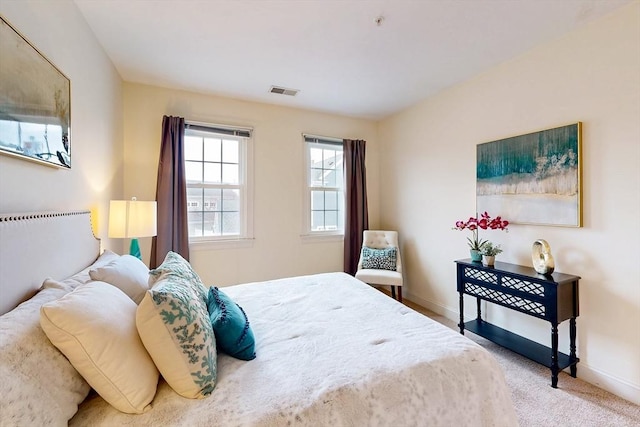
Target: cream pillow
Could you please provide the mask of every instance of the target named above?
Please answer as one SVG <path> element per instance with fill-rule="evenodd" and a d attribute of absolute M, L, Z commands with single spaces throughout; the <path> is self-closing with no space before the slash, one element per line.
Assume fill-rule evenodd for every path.
<path fill-rule="evenodd" d="M 149 288 L 149 270 L 145 264 L 139 259 L 130 255 L 124 255 L 104 266 L 91 269 L 89 272 L 91 279 L 108 283 L 120 289 L 132 299 L 137 305 L 141 302 L 145 293 Z"/>
<path fill-rule="evenodd" d="M 159 374 L 153 362 L 139 338 L 135 324 L 136 304 L 121 291 L 112 285 L 102 282 L 91 282 L 83 286 L 55 301 L 44 304 L 41 309 L 40 323 L 45 333 L 52 343 L 68 358 L 71 363 L 85 379 L 104 399 L 118 410 L 128 413 L 143 413 L 150 409 L 150 403 L 155 396 Z"/>
<path fill-rule="evenodd" d="M 201 294 L 204 287 L 195 273 L 184 259 L 171 251 L 161 266 L 151 272 L 153 278 L 155 274 L 160 277 L 146 294 L 136 312 L 136 323 L 141 339 L 163 377 L 178 394 L 188 398 L 203 398 L 210 394 L 215 387 L 217 375 L 217 362 L 216 343 L 206 304 Z"/>
<path fill-rule="evenodd" d="M 105 265 L 120 256 L 106 249 L 93 264 L 63 281 L 47 279 L 38 293 L 11 311 L 0 317 L 0 425 L 39 425 L 66 426 L 70 418 L 77 412 L 78 406 L 86 397 L 90 389 L 89 385 L 68 360 L 48 339 L 40 325 L 40 309 L 43 304 L 57 299 L 79 286 L 90 281 L 89 270 L 95 267 Z"/>
<path fill-rule="evenodd" d="M 69 292 L 62 286 L 52 286 L 38 292 L 35 296 L 21 304 L 16 308 L 0 317 L 0 425 L 21 426 L 66 426 L 69 420 L 78 411 L 78 406 L 89 393 L 90 387 L 69 361 L 47 338 L 39 323 L 40 309 L 43 304 L 56 300 Z"/>

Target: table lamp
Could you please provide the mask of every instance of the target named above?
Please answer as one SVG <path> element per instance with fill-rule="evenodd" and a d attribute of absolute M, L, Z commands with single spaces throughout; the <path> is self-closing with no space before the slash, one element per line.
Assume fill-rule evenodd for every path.
<path fill-rule="evenodd" d="M 139 201 L 134 197 L 130 200 L 111 200 L 110 202 L 108 236 L 111 238 L 131 238 L 130 250 L 130 254 L 142 260 L 138 238 L 155 236 L 157 233 L 157 203 L 154 201 Z"/>

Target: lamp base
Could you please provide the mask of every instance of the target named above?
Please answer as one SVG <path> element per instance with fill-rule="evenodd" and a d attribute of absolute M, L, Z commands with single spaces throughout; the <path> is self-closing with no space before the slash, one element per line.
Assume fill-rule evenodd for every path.
<path fill-rule="evenodd" d="M 134 238 L 131 240 L 130 249 L 130 255 L 136 257 L 141 260 L 141 253 L 139 244 L 138 239 Z"/>

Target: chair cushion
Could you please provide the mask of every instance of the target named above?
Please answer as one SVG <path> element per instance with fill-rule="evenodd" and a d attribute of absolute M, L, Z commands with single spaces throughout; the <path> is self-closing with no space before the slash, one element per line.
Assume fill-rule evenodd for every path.
<path fill-rule="evenodd" d="M 376 249 L 365 246 L 362 249 L 362 269 L 376 269 L 396 271 L 397 255 L 397 247 L 391 247 L 380 249 Z"/>
<path fill-rule="evenodd" d="M 366 283 L 371 284 L 395 286 L 403 286 L 403 281 L 402 274 L 396 271 L 383 270 L 373 269 L 360 269 L 355 275 L 356 278 Z"/>

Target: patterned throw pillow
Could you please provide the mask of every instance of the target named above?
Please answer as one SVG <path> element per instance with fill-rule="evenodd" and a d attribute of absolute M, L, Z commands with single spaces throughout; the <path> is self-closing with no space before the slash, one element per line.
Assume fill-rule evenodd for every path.
<path fill-rule="evenodd" d="M 200 278 L 188 262 L 181 255 L 169 250 L 162 264 L 156 268 L 149 271 L 149 288 L 153 287 L 156 282 L 167 277 L 173 277 L 186 282 L 190 283 L 193 288 L 197 291 L 202 301 L 206 306 L 208 299 L 208 289 L 205 287 Z"/>
<path fill-rule="evenodd" d="M 207 308 L 207 291 L 197 275 L 183 258 L 176 254 L 170 252 L 161 266 L 149 273 L 156 279 L 154 285 L 146 294 L 139 306 L 136 315 L 136 324 L 142 341 L 158 369 L 169 385 L 179 394 L 188 398 L 204 398 L 212 392 L 216 384 L 217 372 L 217 362 L 216 343 Z"/>
<path fill-rule="evenodd" d="M 209 291 L 209 300 L 208 305 L 209 313 L 216 340 L 217 346 L 224 352 L 233 357 L 243 360 L 251 360 L 256 357 L 255 350 L 255 339 L 247 317 L 243 309 L 227 295 L 216 287 L 211 287 Z"/>
<path fill-rule="evenodd" d="M 362 269 L 375 269 L 395 271 L 397 270 L 397 247 L 392 247 L 381 249 L 370 248 L 366 246 L 362 248 Z"/>

